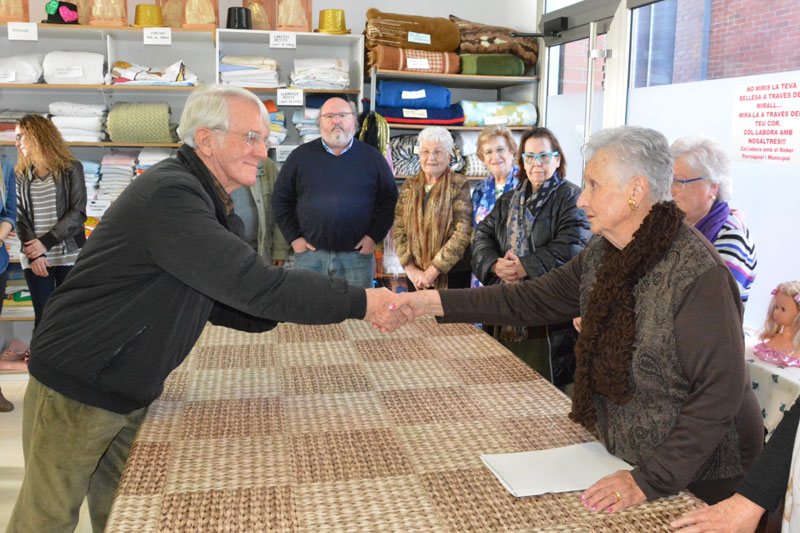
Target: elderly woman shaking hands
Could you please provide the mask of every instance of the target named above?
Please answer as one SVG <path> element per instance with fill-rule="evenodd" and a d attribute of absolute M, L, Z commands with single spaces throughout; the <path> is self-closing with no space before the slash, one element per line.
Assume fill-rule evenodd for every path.
<path fill-rule="evenodd" d="M 711 244 L 683 221 L 683 214 L 670 199 L 673 160 L 665 137 L 654 130 L 631 126 L 599 131 L 585 147 L 584 189 L 576 204 L 585 210 L 595 236 L 576 258 L 537 279 L 462 291 L 428 291 L 403 296 L 415 315 L 440 314 L 445 322 L 487 322 L 491 319 L 514 325 L 539 325 L 563 321 L 580 314 L 584 323 L 576 347 L 575 387 L 570 418 L 596 432 L 608 451 L 634 465 L 633 471 L 619 471 L 598 481 L 580 496 L 585 506 L 597 511 L 615 512 L 635 504 L 688 489 L 710 503 L 729 496 L 759 450 L 764 439 L 759 410 L 744 364 L 741 322 L 742 304 L 732 275 Z"/>

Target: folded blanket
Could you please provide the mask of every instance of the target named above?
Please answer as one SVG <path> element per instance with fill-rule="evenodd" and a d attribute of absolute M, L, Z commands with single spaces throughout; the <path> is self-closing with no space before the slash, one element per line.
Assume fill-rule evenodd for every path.
<path fill-rule="evenodd" d="M 85 160 L 80 160 L 83 167 L 84 175 L 88 177 L 94 176 L 98 173 L 99 169 L 99 163 L 95 161 Z"/>
<path fill-rule="evenodd" d="M 335 58 L 311 58 L 307 59 L 294 59 L 294 65 L 293 72 L 297 73 L 308 70 L 331 69 L 347 72 L 349 71 L 349 64 L 345 59 Z"/>
<path fill-rule="evenodd" d="M 252 79 L 265 81 L 273 81 L 277 83 L 279 79 L 279 75 L 277 71 L 270 71 L 258 69 L 250 69 L 252 70 L 238 71 L 220 72 L 220 79 L 224 81 L 249 80 Z"/>
<path fill-rule="evenodd" d="M 143 166 L 146 165 L 151 166 L 162 160 L 169 158 L 172 154 L 172 150 L 168 148 L 156 147 L 144 147 L 139 153 L 137 157 L 139 164 Z"/>
<path fill-rule="evenodd" d="M 537 122 L 538 114 L 536 106 L 530 102 L 481 102 L 462 100 L 459 105 L 463 108 L 465 121 L 464 126 L 485 126 L 494 125 L 517 126 L 532 126 Z"/>
<path fill-rule="evenodd" d="M 105 135 L 100 133 L 93 133 L 89 132 L 83 133 L 66 133 L 62 132 L 61 134 L 64 141 L 67 142 L 81 142 L 92 143 L 103 142 L 105 139 Z"/>
<path fill-rule="evenodd" d="M 304 110 L 304 118 L 309 119 L 315 120 L 319 119 L 320 115 L 320 109 L 317 109 L 305 107 Z"/>
<path fill-rule="evenodd" d="M 0 77 L 3 83 L 12 83 L 29 84 L 38 83 L 43 73 L 42 63 L 45 55 L 36 53 L 37 54 L 27 54 L 4 57 L 0 57 Z"/>
<path fill-rule="evenodd" d="M 377 89 L 377 105 L 382 106 L 418 109 L 445 109 L 451 106 L 451 91 L 445 87 L 430 84 L 396 81 L 379 81 Z"/>
<path fill-rule="evenodd" d="M 389 13 L 384 13 L 374 8 L 369 8 L 366 14 L 365 45 L 368 50 L 380 45 L 385 45 L 394 47 L 433 51 L 454 52 L 460 45 L 460 35 L 458 27 L 448 19 Z"/>
<path fill-rule="evenodd" d="M 503 76 L 522 76 L 525 72 L 525 66 L 523 60 L 512 54 L 460 54 L 461 64 L 461 74 L 472 75 Z"/>
<path fill-rule="evenodd" d="M 530 69 L 536 64 L 538 56 L 538 42 L 536 38 L 528 37 L 512 37 L 513 29 L 476 23 L 450 15 L 450 20 L 457 25 L 460 33 L 460 53 L 489 54 L 512 53 L 524 61 L 526 69 Z"/>
<path fill-rule="evenodd" d="M 46 83 L 53 84 L 92 85 L 100 85 L 104 83 L 104 75 L 103 70 L 104 58 L 102 54 L 91 52 L 63 51 L 54 51 L 49 53 L 44 57 L 43 64 L 44 78 Z"/>
<path fill-rule="evenodd" d="M 170 123 L 170 108 L 166 102 L 116 102 L 108 115 L 107 128 L 110 137 L 113 142 L 140 142 L 169 143 L 177 141 Z"/>
<path fill-rule="evenodd" d="M 461 125 L 464 121 L 464 115 L 461 105 L 454 104 L 446 109 L 416 109 L 389 107 L 376 106 L 375 112 L 383 116 L 387 122 L 401 124 L 449 125 Z"/>
<path fill-rule="evenodd" d="M 62 116 L 55 115 L 50 118 L 51 120 L 60 131 L 69 128 L 75 128 L 97 132 L 103 131 L 104 121 L 104 117 L 84 117 Z"/>
<path fill-rule="evenodd" d="M 300 88 L 327 89 L 341 90 L 347 88 L 350 81 L 348 73 L 344 71 L 335 69 L 317 69 L 313 70 L 305 70 L 298 72 L 293 72 L 290 77 L 292 84 Z"/>
<path fill-rule="evenodd" d="M 97 139 L 92 142 L 98 142 L 105 139 L 105 133 L 102 131 L 93 130 L 78 128 L 58 128 L 60 133 L 65 140 L 68 137 L 74 137 L 78 136 L 83 137 L 92 137 Z"/>
<path fill-rule="evenodd" d="M 78 117 L 102 117 L 106 115 L 107 109 L 106 105 L 84 104 L 60 101 L 61 102 L 53 102 L 49 104 L 49 110 L 50 114 L 54 115 Z"/>
<path fill-rule="evenodd" d="M 453 52 L 440 52 L 391 47 L 389 46 L 379 45 L 367 52 L 368 68 L 374 67 L 386 70 L 457 74 L 459 70 L 459 57 Z"/>
<path fill-rule="evenodd" d="M 228 56 L 221 57 L 220 62 L 224 64 L 252 67 L 267 70 L 277 70 L 279 67 L 279 63 L 274 59 L 264 56 Z"/>
<path fill-rule="evenodd" d="M 105 154 L 101 161 L 101 165 L 121 165 L 134 166 L 136 162 L 137 152 L 113 150 L 109 153 Z"/>

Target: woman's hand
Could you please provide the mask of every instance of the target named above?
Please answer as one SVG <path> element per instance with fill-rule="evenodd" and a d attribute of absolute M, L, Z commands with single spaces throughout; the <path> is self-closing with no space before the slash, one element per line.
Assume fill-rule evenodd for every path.
<path fill-rule="evenodd" d="M 495 266 L 495 273 L 502 281 L 507 282 L 517 281 L 528 276 L 518 257 L 509 250 L 504 257 L 498 259 Z"/>
<path fill-rule="evenodd" d="M 587 489 L 580 497 L 585 506 L 595 511 L 602 511 L 615 512 L 646 501 L 646 497 L 635 481 L 630 472 L 625 470 L 620 470 L 603 478 Z"/>
<path fill-rule="evenodd" d="M 421 281 L 423 288 L 432 288 L 435 286 L 436 280 L 440 274 L 440 272 L 434 265 L 430 265 L 426 270 L 422 272 Z"/>
<path fill-rule="evenodd" d="M 422 271 L 412 263 L 410 263 L 404 267 L 408 279 L 416 289 L 420 290 L 424 288 L 422 285 Z"/>
<path fill-rule="evenodd" d="M 755 531 L 765 509 L 737 493 L 731 497 L 716 504 L 691 511 L 669 525 L 684 533 L 698 533 L 710 531 L 717 531 L 723 533 L 751 533 Z"/>
<path fill-rule="evenodd" d="M 47 251 L 46 247 L 38 239 L 34 239 L 24 243 L 23 251 L 30 261 L 31 260 L 36 259 Z"/>
<path fill-rule="evenodd" d="M 32 272 L 36 275 L 40 277 L 47 277 L 49 274 L 47 268 L 51 266 L 45 257 L 40 257 L 30 262 Z"/>

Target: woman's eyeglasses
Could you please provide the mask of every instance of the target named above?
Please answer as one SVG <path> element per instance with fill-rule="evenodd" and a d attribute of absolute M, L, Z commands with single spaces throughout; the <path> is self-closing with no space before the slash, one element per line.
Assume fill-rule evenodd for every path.
<path fill-rule="evenodd" d="M 695 178 L 687 179 L 682 179 L 674 178 L 671 184 L 671 188 L 674 190 L 684 191 L 686 184 L 698 181 L 705 179 L 704 177 L 699 177 Z"/>
<path fill-rule="evenodd" d="M 558 150 L 553 152 L 545 152 L 537 154 L 531 153 L 523 153 L 522 157 L 525 164 L 532 165 L 537 160 L 543 165 L 549 164 L 551 162 L 552 158 L 559 155 Z"/>
<path fill-rule="evenodd" d="M 484 150 L 483 152 L 483 156 L 486 157 L 491 157 L 496 154 L 497 155 L 502 156 L 508 152 L 509 152 L 509 148 L 507 147 L 501 146 L 494 150 Z"/>

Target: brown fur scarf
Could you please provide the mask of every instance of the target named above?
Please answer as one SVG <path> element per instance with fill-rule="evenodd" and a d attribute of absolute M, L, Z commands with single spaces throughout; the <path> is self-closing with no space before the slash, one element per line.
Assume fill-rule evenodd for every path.
<path fill-rule="evenodd" d="M 685 215 L 673 201 L 655 204 L 634 234 L 631 242 L 621 251 L 608 241 L 604 241 L 603 258 L 590 294 L 581 332 L 575 347 L 576 359 L 575 382 L 572 407 L 570 418 L 591 430 L 595 429 L 596 415 L 592 399 L 592 393 L 600 394 L 623 406 L 631 399 L 629 373 L 636 335 L 635 299 L 634 290 L 639 281 L 663 258 L 670 248 Z"/>

